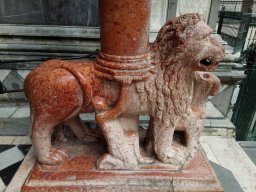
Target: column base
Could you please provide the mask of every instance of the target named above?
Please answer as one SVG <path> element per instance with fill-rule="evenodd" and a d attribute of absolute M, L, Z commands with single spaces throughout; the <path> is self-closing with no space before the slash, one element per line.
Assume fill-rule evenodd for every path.
<path fill-rule="evenodd" d="M 87 144 L 81 144 L 75 139 L 69 139 L 69 141 L 56 143 L 60 148 L 65 148 L 70 157 L 66 162 L 58 166 L 42 166 L 37 161 L 22 187 L 22 192 L 47 192 L 68 191 L 72 192 L 83 191 L 98 191 L 102 192 L 131 191 L 164 191 L 201 192 L 205 191 L 212 192 L 220 192 L 224 191 L 208 161 L 202 149 L 201 148 L 191 162 L 183 167 L 163 164 L 156 160 L 151 164 L 140 164 L 136 169 L 130 170 L 99 170 L 95 167 L 97 159 L 107 151 L 106 146 L 103 142 L 99 142 Z"/>

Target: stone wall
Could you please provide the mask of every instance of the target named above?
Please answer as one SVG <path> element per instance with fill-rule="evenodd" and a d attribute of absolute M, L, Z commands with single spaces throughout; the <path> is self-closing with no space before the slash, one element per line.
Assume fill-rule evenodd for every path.
<path fill-rule="evenodd" d="M 74 10 L 76 6 L 81 6 L 83 2 L 93 2 L 96 0 L 56 0 L 52 1 L 48 0 L 1 0 L 0 6 L 0 80 L 8 90 L 19 89 L 23 88 L 24 79 L 29 72 L 40 63 L 48 58 L 57 58 L 68 59 L 84 57 L 88 53 L 96 52 L 100 47 L 99 34 L 99 28 L 91 27 L 99 24 L 85 16 L 81 16 L 81 11 L 79 7 L 76 8 L 77 12 Z M 228 128 L 233 134 L 234 128 L 233 124 L 229 122 L 226 117 L 229 109 L 229 100 L 232 94 L 233 86 L 240 76 L 230 70 L 232 65 L 225 63 L 218 68 L 217 76 L 224 80 L 219 96 L 209 99 L 209 105 L 206 106 L 208 113 L 205 125 L 206 128 L 211 128 L 211 134 L 223 135 L 220 130 Z M 29 127 L 29 109 L 23 92 L 16 93 L 0 94 L 0 135 L 13 135 L 17 134 L 26 135 Z M 210 11 L 211 0 L 152 0 L 153 7 L 151 18 L 151 32 L 150 37 L 151 43 L 156 36 L 158 29 L 163 23 L 166 17 L 171 17 L 182 14 L 192 12 L 198 12 L 205 15 L 206 22 Z M 74 9 L 63 6 L 60 2 L 65 2 Z M 60 25 L 55 26 L 57 18 Z M 80 23 L 87 18 L 88 22 Z M 72 19 L 78 20 L 72 24 Z M 33 26 L 25 24 L 39 24 Z M 19 127 L 26 127 L 20 131 Z M 89 27 L 78 26 L 76 25 L 84 25 Z M 71 26 L 63 26 L 64 23 Z M 60 10 L 55 6 L 62 7 Z M 169 8 L 165 11 L 167 4 Z M 43 14 L 50 11 L 51 10 L 49 14 Z M 5 23 L 15 23 L 10 25 Z M 20 122 L 20 126 L 15 125 Z M 97 18 L 97 14 L 93 16 Z"/>
<path fill-rule="evenodd" d="M 208 21 L 209 13 L 210 13 L 211 3 L 212 0 L 178 0 L 177 10 L 176 12 L 176 16 L 178 16 L 187 13 L 191 13 L 196 12 L 204 15 L 204 18 L 206 22 Z"/>
<path fill-rule="evenodd" d="M 11 70 L 4 69 L 0 70 L 0 80 L 2 83 L 7 89 L 8 90 L 12 90 L 23 89 L 23 86 L 24 80 L 26 76 L 30 71 L 31 70 Z M 0 94 L 0 102 L 26 102 L 25 96 L 23 92 L 16 92 L 12 93 Z"/>
<path fill-rule="evenodd" d="M 99 26 L 98 5 L 98 0 L 37 0 L 0 0 L 0 24 L 20 24 L 51 25 L 57 25 L 80 26 Z"/>
<path fill-rule="evenodd" d="M 84 58 L 87 53 L 96 53 L 100 47 L 100 43 L 98 5 L 98 0 L 53 0 L 1 0 L 0 3 L 0 74 L 0 80 L 8 90 L 22 89 L 24 80 L 29 71 L 34 68 L 40 63 L 49 59 L 56 58 L 65 59 L 80 58 Z M 151 22 L 150 27 L 151 28 L 150 41 L 154 41 L 158 31 L 166 20 L 169 0 L 152 0 Z M 0 102 L 12 101 L 13 102 L 22 102 L 26 101 L 23 92 L 18 93 L 11 93 L 0 95 Z"/>

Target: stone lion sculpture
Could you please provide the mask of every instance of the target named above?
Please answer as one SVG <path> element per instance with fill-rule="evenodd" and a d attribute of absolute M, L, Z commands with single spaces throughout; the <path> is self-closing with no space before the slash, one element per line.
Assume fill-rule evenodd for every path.
<path fill-rule="evenodd" d="M 145 114 L 150 115 L 150 124 L 145 141 L 147 151 L 155 155 L 160 162 L 167 163 L 183 163 L 194 154 L 198 139 L 203 127 L 203 104 L 208 96 L 217 92 L 219 81 L 216 77 L 207 72 L 215 68 L 224 55 L 224 49 L 211 35 L 212 31 L 202 20 L 198 14 L 187 14 L 168 21 L 161 29 L 155 42 L 151 45 L 152 65 L 156 66 L 155 70 L 147 80 L 132 83 L 121 115 L 112 119 L 99 122 L 97 116 L 111 108 L 122 95 L 118 95 L 120 87 L 119 82 L 106 80 L 97 77 L 94 72 L 95 61 L 72 61 L 51 60 L 40 65 L 26 77 L 24 87 L 30 105 L 32 121 L 31 135 L 32 143 L 40 163 L 51 165 L 61 164 L 67 157 L 67 153 L 63 150 L 52 147 L 51 136 L 54 130 L 63 122 L 69 125 L 78 139 L 84 142 L 95 141 L 95 137 L 84 125 L 79 117 L 79 113 L 96 112 L 96 117 L 108 146 L 108 152 L 98 160 L 98 167 L 103 169 L 112 168 L 128 168 L 133 167 L 140 163 L 151 163 L 151 158 L 143 157 L 140 153 L 138 133 L 138 115 Z M 176 145 L 173 141 L 174 130 L 181 130 L 185 132 L 186 140 L 184 145 Z"/>

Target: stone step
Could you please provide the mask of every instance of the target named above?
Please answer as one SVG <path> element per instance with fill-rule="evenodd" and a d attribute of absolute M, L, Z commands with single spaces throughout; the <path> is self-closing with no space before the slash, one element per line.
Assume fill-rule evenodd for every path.
<path fill-rule="evenodd" d="M 29 107 L 28 103 L 19 103 L 9 102 L 3 103 L 5 102 L 1 103 L 0 104 L 0 119 L 9 118 L 25 118 L 30 117 Z M 205 104 L 206 118 L 209 119 L 221 119 L 225 118 L 223 114 L 217 109 L 211 101 L 209 101 Z M 94 118 L 94 114 L 81 114 L 81 118 L 84 120 L 95 120 Z M 140 116 L 141 120 L 148 120 L 149 118 L 145 116 L 146 117 Z"/>
<path fill-rule="evenodd" d="M 27 135 L 30 125 L 30 115 L 28 103 L 20 103 L 18 104 L 14 103 L 9 102 L 5 103 L 0 103 L 0 135 L 7 135 L 11 136 L 20 135 Z M 206 115 L 204 135 L 210 135 L 235 136 L 235 128 L 233 124 L 226 118 L 224 116 L 209 100 L 206 105 Z M 95 116 L 94 112 L 89 114 L 80 114 L 80 117 L 86 122 L 90 122 L 95 124 Z M 139 119 L 142 126 L 148 127 L 149 116 L 141 115 Z"/>
<path fill-rule="evenodd" d="M 246 154 L 236 141 L 232 138 L 223 137 L 207 136 L 201 136 L 200 141 L 201 145 L 205 152 L 217 176 L 221 182 L 226 192 L 227 191 L 232 191 L 238 192 L 243 191 L 248 192 L 252 192 L 256 191 L 256 182 L 255 184 L 256 176 L 256 167 L 251 160 Z M 11 182 L 8 186 L 6 191 L 9 192 L 20 191 L 20 188 L 33 166 L 35 158 L 32 148 L 25 158 L 22 164 L 19 169 L 16 173 Z M 15 143 L 15 145 L 27 144 L 26 140 L 25 143 Z M 3 139 L 3 137 L 0 137 L 0 146 Z M 16 138 L 10 138 L 8 140 L 12 141 Z M 249 145 L 253 145 L 256 146 L 255 142 Z M 14 143 L 9 144 L 14 145 Z"/>

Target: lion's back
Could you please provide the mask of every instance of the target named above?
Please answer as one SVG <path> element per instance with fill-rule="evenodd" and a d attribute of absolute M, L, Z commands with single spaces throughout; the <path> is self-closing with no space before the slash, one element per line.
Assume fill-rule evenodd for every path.
<path fill-rule="evenodd" d="M 31 89 L 33 89 L 36 87 L 40 86 L 41 83 L 45 81 L 49 80 L 49 76 L 53 73 L 54 70 L 63 69 L 64 69 L 68 71 L 73 74 L 72 75 L 76 76 L 75 72 L 79 71 L 83 73 L 84 74 L 89 74 L 86 76 L 91 76 L 92 74 L 92 69 L 93 63 L 89 61 L 75 61 L 55 60 L 50 60 L 41 64 L 29 73 L 25 79 L 24 84 L 24 92 L 26 97 L 28 98 L 30 94 Z M 56 82 L 58 78 L 58 76 L 57 75 L 56 78 Z"/>

